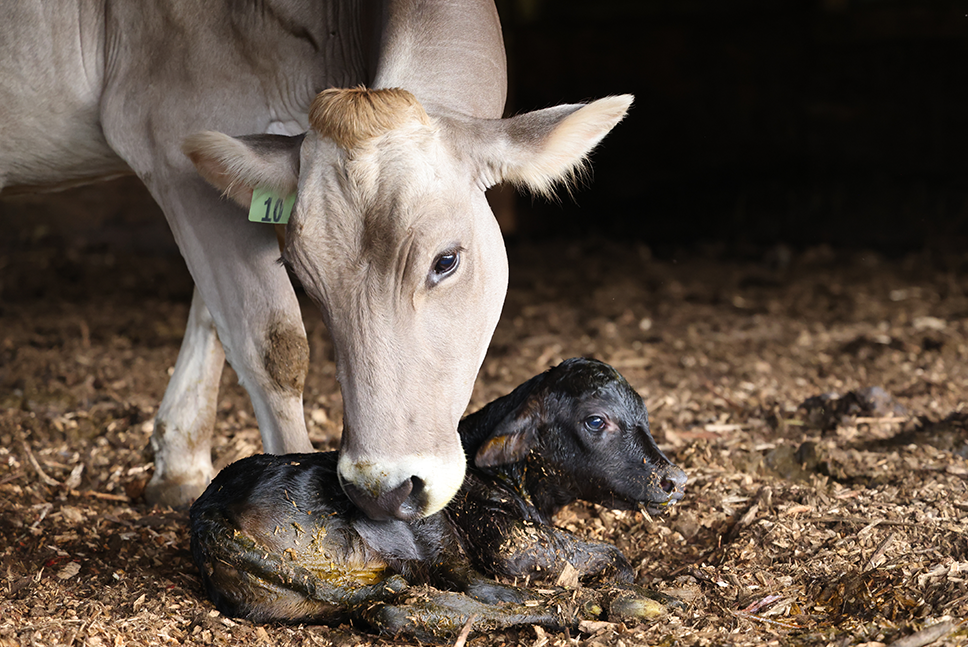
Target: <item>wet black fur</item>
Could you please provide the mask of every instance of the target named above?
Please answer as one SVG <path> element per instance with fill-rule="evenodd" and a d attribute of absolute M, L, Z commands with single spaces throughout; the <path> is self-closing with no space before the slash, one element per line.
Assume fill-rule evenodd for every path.
<path fill-rule="evenodd" d="M 388 563 L 390 569 L 410 581 L 461 591 L 485 602 L 523 601 L 523 592 L 484 578 L 467 563 L 488 574 L 512 577 L 556 576 L 568 560 L 584 578 L 602 577 L 629 582 L 635 573 L 619 549 L 603 542 L 587 541 L 552 525 L 551 516 L 562 506 L 579 498 L 615 508 L 632 508 L 640 504 L 651 507 L 680 499 L 686 476 L 663 455 L 650 435 L 646 409 L 640 397 L 612 367 L 594 360 L 572 359 L 530 380 L 461 421 L 459 429 L 468 459 L 468 473 L 461 491 L 444 511 L 416 522 L 372 521 L 355 508 L 338 485 L 336 452 L 281 456 L 257 455 L 237 462 L 223 469 L 191 509 L 192 551 L 211 599 L 223 613 L 259 620 L 300 619 L 275 617 L 257 602 L 227 596 L 212 573 L 214 539 L 248 524 L 268 535 L 274 528 L 325 523 L 328 535 L 344 533 L 351 551 L 354 536 Z M 263 567 L 257 550 L 231 567 L 254 567 L 262 578 L 277 578 L 282 586 L 301 594 L 300 577 L 273 574 L 274 566 Z M 350 601 L 351 589 L 328 586 L 323 594 L 306 588 L 306 595 Z M 605 431 L 595 433 L 584 425 L 591 415 L 607 418 Z"/>
<path fill-rule="evenodd" d="M 444 511 L 457 531 L 466 551 L 477 568 L 489 574 L 510 577 L 557 576 L 566 560 L 585 577 L 603 575 L 630 582 L 634 574 L 625 556 L 611 544 L 585 540 L 552 525 L 552 516 L 564 505 L 580 499 L 616 509 L 630 509 L 642 504 L 654 513 L 659 505 L 680 500 L 686 476 L 665 457 L 650 434 L 647 410 L 641 398 L 615 369 L 601 362 L 576 357 L 532 379 L 463 420 L 459 429 L 469 460 L 467 476 L 460 492 Z M 487 441 L 503 434 L 517 439 L 503 445 L 512 448 L 511 455 L 499 455 L 496 459 L 488 452 Z M 591 416 L 607 417 L 606 429 L 597 433 L 582 425 Z M 507 541 L 515 528 L 521 537 L 541 538 L 509 549 Z"/>

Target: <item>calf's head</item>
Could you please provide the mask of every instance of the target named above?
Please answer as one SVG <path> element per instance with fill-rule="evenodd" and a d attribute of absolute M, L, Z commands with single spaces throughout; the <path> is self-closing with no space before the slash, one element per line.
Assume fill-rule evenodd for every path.
<path fill-rule="evenodd" d="M 536 504 L 547 512 L 578 498 L 618 509 L 630 509 L 641 505 L 653 513 L 683 498 L 686 475 L 663 454 L 651 436 L 647 410 L 640 396 L 614 368 L 597 360 L 575 358 L 566 361 L 521 387 L 529 391 L 528 395 L 501 420 L 477 450 L 474 460 L 477 467 L 488 468 L 528 461 L 528 471 L 540 475 L 530 493 Z"/>
<path fill-rule="evenodd" d="M 474 119 L 459 115 L 429 115 L 410 93 L 397 89 L 326 90 L 317 97 L 309 113 L 310 131 L 293 138 L 265 135 L 234 137 L 208 131 L 189 138 L 183 148 L 204 178 L 246 207 L 256 187 L 298 196 L 287 230 L 283 259 L 321 309 L 336 349 L 337 374 L 344 398 L 344 426 L 338 474 L 349 497 L 372 518 L 415 519 L 444 507 L 462 483 L 465 461 L 456 430 L 503 305 L 507 284 L 507 261 L 501 233 L 485 199 L 484 189 L 505 179 L 545 194 L 558 182 L 568 180 L 582 165 L 586 155 L 624 115 L 632 100 L 631 96 L 611 97 L 585 105 L 560 106 L 501 120 Z"/>

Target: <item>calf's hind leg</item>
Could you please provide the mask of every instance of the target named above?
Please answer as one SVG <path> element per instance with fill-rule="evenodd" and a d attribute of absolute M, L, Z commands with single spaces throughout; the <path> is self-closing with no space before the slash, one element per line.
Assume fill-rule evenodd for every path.
<path fill-rule="evenodd" d="M 194 519 L 191 548 L 210 598 L 221 612 L 234 617 L 242 617 L 256 622 L 291 621 L 338 623 L 357 616 L 360 609 L 388 599 L 406 589 L 409 584 L 399 575 L 392 575 L 373 584 L 354 583 L 336 573 L 328 579 L 300 565 L 288 551 L 280 554 L 266 549 L 230 525 L 218 513 Z"/>

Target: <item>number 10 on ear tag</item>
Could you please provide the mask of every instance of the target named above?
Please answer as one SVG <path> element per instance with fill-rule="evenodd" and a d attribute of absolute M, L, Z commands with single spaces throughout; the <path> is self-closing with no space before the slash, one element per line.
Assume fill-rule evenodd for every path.
<path fill-rule="evenodd" d="M 249 211 L 248 220 L 252 222 L 258 222 L 272 224 L 285 224 L 289 221 L 294 205 L 296 197 L 295 193 L 285 197 L 276 192 L 266 189 L 258 188 L 253 190 L 252 200 Z"/>

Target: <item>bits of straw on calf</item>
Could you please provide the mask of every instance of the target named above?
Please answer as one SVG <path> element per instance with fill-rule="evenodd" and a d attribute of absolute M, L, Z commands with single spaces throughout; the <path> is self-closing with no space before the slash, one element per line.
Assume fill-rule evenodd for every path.
<path fill-rule="evenodd" d="M 585 540 L 552 524 L 553 514 L 577 498 L 624 510 L 643 506 L 654 512 L 681 499 L 686 476 L 660 452 L 649 432 L 647 411 L 641 399 L 616 370 L 596 360 L 573 359 L 537 376 L 461 421 L 460 434 L 469 462 L 467 477 L 457 496 L 442 512 L 418 521 L 372 521 L 356 509 L 339 488 L 335 453 L 249 457 L 224 469 L 192 509 L 192 551 L 211 598 L 223 612 L 256 620 L 362 621 L 384 632 L 436 638 L 451 635 L 450 624 L 432 629 L 434 617 L 452 617 L 458 631 L 473 613 L 479 630 L 529 623 L 559 630 L 603 613 L 649 615 L 657 609 L 648 592 L 631 584 L 635 573 L 623 553 L 609 543 Z M 535 594 L 491 580 L 481 574 L 531 580 L 540 576 L 556 578 L 566 563 L 595 588 L 582 590 L 583 605 L 563 604 L 555 594 L 524 608 L 521 603 Z M 448 593 L 410 589 L 403 603 L 407 583 L 460 592 Z"/>

